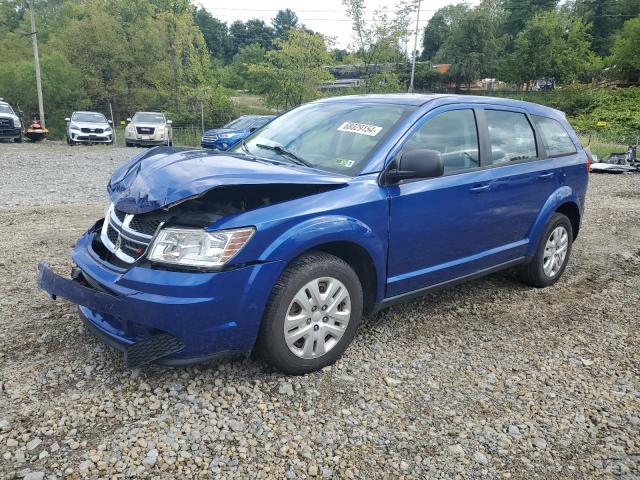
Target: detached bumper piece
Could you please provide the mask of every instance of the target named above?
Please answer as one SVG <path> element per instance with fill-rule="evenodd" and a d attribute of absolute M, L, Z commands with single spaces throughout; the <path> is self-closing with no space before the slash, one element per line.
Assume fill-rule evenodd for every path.
<path fill-rule="evenodd" d="M 40 288 L 48 293 L 54 300 L 59 297 L 101 313 L 122 318 L 127 308 L 125 299 L 95 289 L 87 283 L 83 282 L 82 273 L 74 268 L 73 279 L 63 278 L 52 271 L 48 263 L 42 261 L 38 266 L 37 283 Z M 117 342 L 105 332 L 89 322 L 85 322 L 91 332 L 106 343 L 124 353 L 126 365 L 130 368 L 135 368 L 155 361 L 180 351 L 185 347 L 183 342 L 169 333 L 157 333 L 129 344 Z"/>

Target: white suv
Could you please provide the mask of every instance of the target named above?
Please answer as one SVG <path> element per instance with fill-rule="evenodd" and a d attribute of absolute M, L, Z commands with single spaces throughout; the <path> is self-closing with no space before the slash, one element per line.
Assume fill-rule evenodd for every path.
<path fill-rule="evenodd" d="M 78 143 L 113 143 L 113 129 L 111 124 L 102 113 L 86 111 L 79 111 L 73 113 L 70 118 L 65 118 L 67 125 L 67 144 L 74 145 Z"/>
<path fill-rule="evenodd" d="M 136 145 L 140 146 L 173 145 L 172 136 L 172 121 L 166 119 L 164 113 L 154 112 L 136 112 L 133 117 L 127 119 L 128 123 L 125 129 L 125 142 L 128 147 Z"/>

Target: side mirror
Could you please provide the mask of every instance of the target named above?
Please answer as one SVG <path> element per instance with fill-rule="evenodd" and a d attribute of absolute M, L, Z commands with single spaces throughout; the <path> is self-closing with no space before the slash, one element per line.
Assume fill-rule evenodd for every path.
<path fill-rule="evenodd" d="M 167 120 L 167 124 L 171 125 L 172 124 L 172 120 Z"/>
<path fill-rule="evenodd" d="M 23 116 L 24 115 L 22 110 L 18 110 L 16 113 L 19 118 L 22 118 Z"/>
<path fill-rule="evenodd" d="M 66 119 L 65 117 L 65 122 L 70 122 L 70 118 L 68 116 Z"/>
<path fill-rule="evenodd" d="M 130 123 L 132 121 L 130 117 L 129 117 L 125 120 Z"/>
<path fill-rule="evenodd" d="M 417 149 L 404 152 L 400 158 L 399 162 L 399 166 L 388 171 L 386 177 L 392 183 L 407 179 L 420 178 L 429 178 L 442 176 L 444 173 L 444 164 L 441 156 L 438 151 L 425 149 Z"/>

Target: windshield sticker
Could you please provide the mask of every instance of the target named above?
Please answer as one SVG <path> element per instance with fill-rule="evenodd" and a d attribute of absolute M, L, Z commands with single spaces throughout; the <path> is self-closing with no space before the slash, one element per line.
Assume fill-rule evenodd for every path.
<path fill-rule="evenodd" d="M 337 159 L 336 162 L 337 165 L 342 167 L 349 168 L 353 167 L 354 163 L 355 165 L 355 160 Z"/>
<path fill-rule="evenodd" d="M 370 136 L 376 136 L 383 128 L 378 126 L 373 125 L 363 124 L 352 122 L 344 122 L 338 129 L 338 131 L 355 133 Z"/>

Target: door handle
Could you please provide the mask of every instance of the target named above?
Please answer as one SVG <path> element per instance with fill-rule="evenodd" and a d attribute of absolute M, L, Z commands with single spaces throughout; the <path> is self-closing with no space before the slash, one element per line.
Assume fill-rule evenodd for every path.
<path fill-rule="evenodd" d="M 540 179 L 546 179 L 551 178 L 555 175 L 554 172 L 549 172 L 541 174 L 539 176 Z"/>
<path fill-rule="evenodd" d="M 488 191 L 491 187 L 488 183 L 487 185 L 483 185 L 474 187 L 469 190 L 472 193 L 480 193 Z"/>

